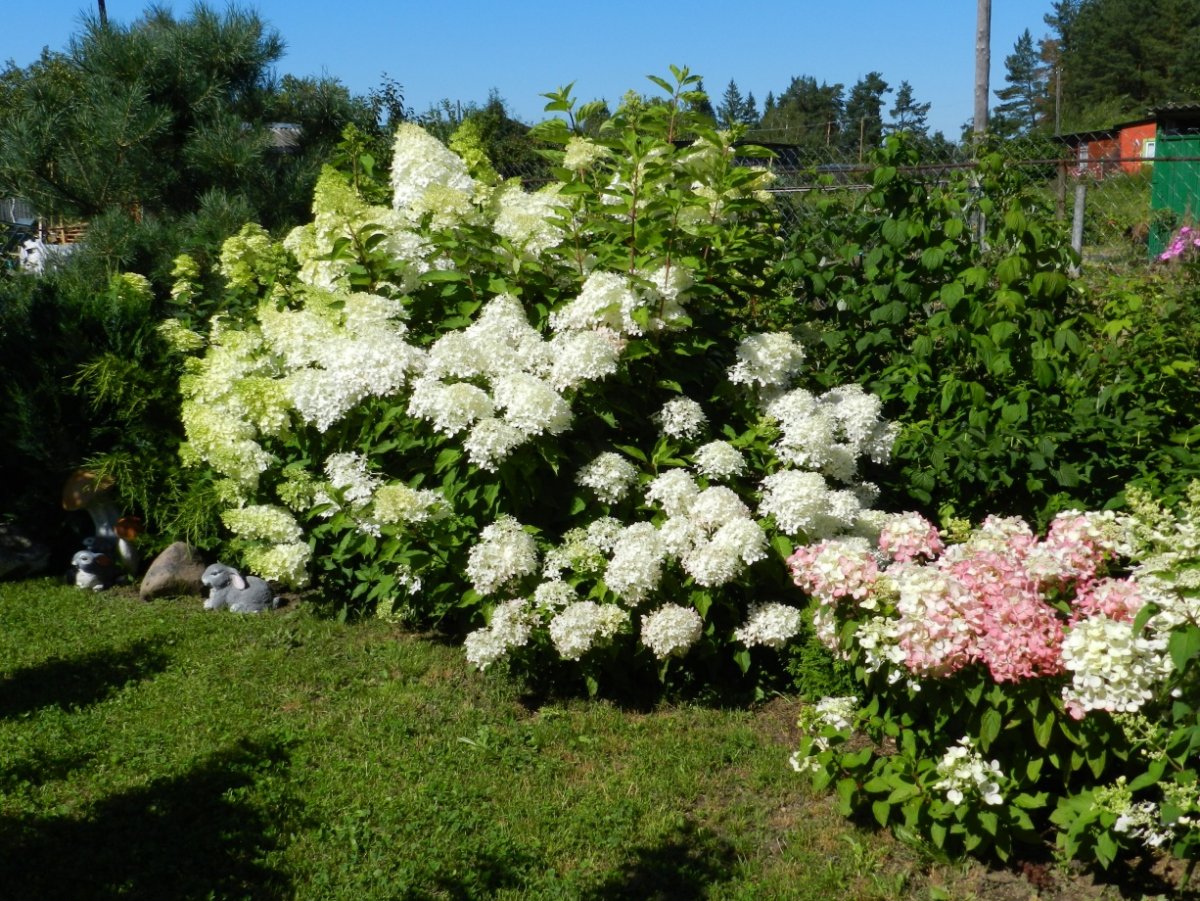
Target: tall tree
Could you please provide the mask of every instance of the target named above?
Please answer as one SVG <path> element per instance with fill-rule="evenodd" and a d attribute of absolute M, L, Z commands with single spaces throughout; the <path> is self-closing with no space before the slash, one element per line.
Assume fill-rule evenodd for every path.
<path fill-rule="evenodd" d="M 50 54 L 24 71 L 10 67 L 4 79 L 11 88 L 0 129 L 0 195 L 24 196 L 43 214 L 87 219 L 116 208 L 143 216 L 172 217 L 195 212 L 200 198 L 217 191 L 241 197 L 264 225 L 279 225 L 302 214 L 319 166 L 297 164 L 298 157 L 326 155 L 347 121 L 369 122 L 373 114 L 334 80 L 274 79 L 272 68 L 284 54 L 284 40 L 256 14 L 231 7 L 220 13 L 201 3 L 179 21 L 164 7 L 153 7 L 130 26 L 89 19 L 64 54 Z M 281 154 L 268 124 L 282 120 L 303 126 L 299 142 Z"/>
<path fill-rule="evenodd" d="M 1111 125 L 1114 116 L 1143 116 L 1149 107 L 1174 100 L 1191 100 L 1200 92 L 1200 72 L 1194 63 L 1200 52 L 1200 0 L 1078 0 L 1057 3 L 1046 20 L 1059 44 L 1066 121 L 1064 127 L 1078 129 Z"/>
<path fill-rule="evenodd" d="M 1005 58 L 1005 87 L 994 92 L 1002 102 L 993 109 L 991 132 L 1002 136 L 1026 135 L 1049 122 L 1048 112 L 1051 108 L 1048 71 L 1035 49 L 1030 29 L 1025 29 L 1015 42 L 1013 52 Z"/>
<path fill-rule="evenodd" d="M 735 80 L 731 79 L 716 110 L 718 124 L 723 128 L 728 129 L 738 125 L 752 126 L 756 124 L 758 117 L 752 93 L 744 99 Z"/>
<path fill-rule="evenodd" d="M 914 97 L 912 86 L 906 80 L 901 82 L 896 92 L 895 103 L 889 112 L 890 120 L 887 124 L 888 131 L 895 132 L 905 131 L 919 136 L 925 136 L 928 132 L 927 115 L 931 107 L 931 103 L 917 103 Z"/>
<path fill-rule="evenodd" d="M 890 93 L 890 88 L 879 72 L 874 71 L 861 78 L 852 86 L 844 107 L 843 143 L 846 149 L 857 152 L 861 159 L 867 150 L 877 147 L 881 143 L 884 125 L 882 113 L 885 94 Z"/>
<path fill-rule="evenodd" d="M 764 112 L 760 125 L 760 131 L 765 139 L 811 147 L 832 146 L 840 140 L 844 108 L 843 85 L 839 83 L 831 84 L 824 82 L 819 83 L 811 76 L 793 77 L 786 91 L 774 99 L 774 105 Z"/>

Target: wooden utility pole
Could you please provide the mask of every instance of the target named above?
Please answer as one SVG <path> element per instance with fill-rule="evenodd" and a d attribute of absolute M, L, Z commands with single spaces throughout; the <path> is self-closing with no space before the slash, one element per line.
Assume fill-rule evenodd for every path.
<path fill-rule="evenodd" d="M 100 24 L 102 27 L 107 25 L 106 0 L 98 0 L 99 20 Z"/>
<path fill-rule="evenodd" d="M 988 123 L 990 56 L 990 38 L 991 0 L 977 0 L 977 18 L 975 64 L 975 85 L 973 127 L 974 134 L 977 138 L 986 134 Z"/>

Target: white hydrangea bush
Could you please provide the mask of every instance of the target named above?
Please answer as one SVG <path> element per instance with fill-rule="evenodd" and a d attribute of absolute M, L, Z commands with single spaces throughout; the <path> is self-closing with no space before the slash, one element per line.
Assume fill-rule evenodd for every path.
<path fill-rule="evenodd" d="M 410 613 L 421 623 L 467 633 L 466 657 L 479 668 L 549 655 L 589 670 L 640 659 L 662 673 L 717 650 L 747 671 L 752 653 L 768 667 L 803 632 L 800 614 L 777 584 L 781 563 L 797 543 L 879 532 L 865 467 L 886 460 L 895 432 L 872 397 L 854 386 L 811 393 L 802 343 L 772 314 L 771 269 L 779 247 L 766 170 L 741 166 L 729 135 L 699 128 L 687 146 L 667 138 L 665 119 L 620 110 L 600 138 L 584 139 L 559 119 L 538 126 L 537 137 L 560 147 L 552 181 L 533 190 L 462 158 L 412 123 L 397 129 L 388 206 L 372 205 L 332 168 L 321 174 L 311 222 L 265 248 L 261 234 L 228 248 L 221 263 L 241 292 L 258 291 L 257 313 L 240 321 L 215 321 L 183 380 L 184 459 L 212 471 L 234 547 L 281 582 L 315 584 L 365 607 Z M 290 268 L 249 265 L 254 260 L 291 260 Z"/>

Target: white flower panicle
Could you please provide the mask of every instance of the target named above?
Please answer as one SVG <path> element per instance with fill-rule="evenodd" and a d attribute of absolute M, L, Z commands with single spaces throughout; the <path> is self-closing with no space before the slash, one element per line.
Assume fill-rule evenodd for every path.
<path fill-rule="evenodd" d="M 538 585 L 533 594 L 531 601 L 534 609 L 540 612 L 546 612 L 555 613 L 579 600 L 578 594 L 573 586 L 559 579 L 551 579 Z"/>
<path fill-rule="evenodd" d="M 446 188 L 468 195 L 473 192 L 475 185 L 463 160 L 417 125 L 403 122 L 396 131 L 391 177 L 393 192 L 393 207 L 400 212 L 415 210 L 432 187 Z"/>
<path fill-rule="evenodd" d="M 612 452 L 604 452 L 580 469 L 575 481 L 581 486 L 591 489 L 602 502 L 609 504 L 616 504 L 625 497 L 636 480 L 638 471 L 635 466 L 619 454 Z"/>
<path fill-rule="evenodd" d="M 1088 710 L 1131 713 L 1135 712 L 1154 697 L 1156 687 L 1168 678 L 1174 667 L 1167 651 L 1168 639 L 1166 634 L 1137 634 L 1129 622 L 1121 622 L 1099 614 L 1080 621 L 1068 631 L 1061 648 L 1063 664 L 1071 675 L 1071 683 L 1063 687 L 1063 696 L 1068 712 L 1080 719 Z"/>
<path fill-rule="evenodd" d="M 299 542 L 303 535 L 301 528 L 291 513 L 286 508 L 270 505 L 252 505 L 244 507 L 230 509 L 222 512 L 221 519 L 229 530 L 243 539 L 273 543 L 284 543 Z"/>
<path fill-rule="evenodd" d="M 260 544 L 248 546 L 243 552 L 243 559 L 248 569 L 264 579 L 295 587 L 303 586 L 308 580 L 307 566 L 311 558 L 311 550 L 305 542 L 296 541 L 274 544 Z"/>
<path fill-rule="evenodd" d="M 548 629 L 552 641 L 562 658 L 576 661 L 596 645 L 612 638 L 629 619 L 628 611 L 614 604 L 600 604 L 590 601 L 579 601 L 565 608 L 551 620 Z"/>
<path fill-rule="evenodd" d="M 525 192 L 516 182 L 501 190 L 497 199 L 498 211 L 493 222 L 493 228 L 496 234 L 509 240 L 516 249 L 532 257 L 536 257 L 561 243 L 564 234 L 552 221 L 562 206 L 562 202 L 558 196 L 559 186 L 554 184 L 534 193 Z"/>
<path fill-rule="evenodd" d="M 651 613 L 641 616 L 641 641 L 647 647 L 661 660 L 671 656 L 682 656 L 700 637 L 703 630 L 703 623 L 700 616 L 694 609 L 673 604 L 666 604 Z"/>
<path fill-rule="evenodd" d="M 592 168 L 596 163 L 609 157 L 612 153 L 607 148 L 582 137 L 572 136 L 567 143 L 563 161 L 564 168 L 575 170 Z"/>
<path fill-rule="evenodd" d="M 669 517 L 685 515 L 699 495 L 701 489 L 692 476 L 683 469 L 670 469 L 655 478 L 646 486 L 645 495 L 647 502 L 654 503 L 661 507 Z"/>
<path fill-rule="evenodd" d="M 706 477 L 718 481 L 730 479 L 745 474 L 747 465 L 744 455 L 732 445 L 725 441 L 716 440 L 702 446 L 695 451 L 694 460 L 697 471 Z"/>
<path fill-rule="evenodd" d="M 782 603 L 751 603 L 749 610 L 749 617 L 746 623 L 735 631 L 734 638 L 748 647 L 759 645 L 775 648 L 780 648 L 798 634 L 802 630 L 803 618 L 801 610 Z"/>
<path fill-rule="evenodd" d="M 512 649 L 526 645 L 533 634 L 534 618 L 524 599 L 514 599 L 502 603 L 493 609 L 490 624 L 471 633 L 465 639 L 464 646 L 467 660 L 481 671 L 506 656 Z"/>
<path fill-rule="evenodd" d="M 504 420 L 512 426 L 526 435 L 535 436 L 544 434 L 557 435 L 569 428 L 573 417 L 570 406 L 566 400 L 547 383 L 534 376 L 517 372 L 499 377 L 494 383 L 493 395 L 496 406 L 504 411 Z"/>
<path fill-rule="evenodd" d="M 415 489 L 400 483 L 379 486 L 374 492 L 371 513 L 376 521 L 386 524 L 418 524 L 436 521 L 445 518 L 450 512 L 449 502 L 440 492 L 430 489 Z"/>
<path fill-rule="evenodd" d="M 824 478 L 818 473 L 793 470 L 784 470 L 768 476 L 761 482 L 762 497 L 758 511 L 761 516 L 774 516 L 778 529 L 790 536 L 804 535 L 813 541 L 831 537 L 853 528 L 863 512 L 861 501 L 854 492 L 829 490 Z"/>
<path fill-rule="evenodd" d="M 524 531 L 520 523 L 514 517 L 504 515 L 482 530 L 478 541 L 469 552 L 466 573 L 476 592 L 484 596 L 492 594 L 500 588 L 519 578 L 536 572 L 538 565 L 537 547 L 533 536 Z"/>
<path fill-rule="evenodd" d="M 557 391 L 563 391 L 577 387 L 588 381 L 598 381 L 616 372 L 624 342 L 617 333 L 606 329 L 566 332 L 554 335 L 548 344 L 547 353 L 550 362 L 538 373 Z"/>
<path fill-rule="evenodd" d="M 588 275 L 575 298 L 550 315 L 550 327 L 557 333 L 604 329 L 622 337 L 637 336 L 676 327 L 684 316 L 680 299 L 686 288 L 686 274 L 676 277 L 664 272 L 649 273 L 650 286 L 643 289 L 633 288 L 628 277 L 618 273 L 596 270 Z"/>
<path fill-rule="evenodd" d="M 435 378 L 426 378 L 417 379 L 413 386 L 408 405 L 408 415 L 429 421 L 435 432 L 450 436 L 456 435 L 469 429 L 477 422 L 494 417 L 495 407 L 491 397 L 486 391 L 468 382 L 445 383 Z"/>
<path fill-rule="evenodd" d="M 699 436 L 707 420 L 700 404 L 690 398 L 680 397 L 668 401 L 655 416 L 655 420 L 659 423 L 664 435 L 674 438 L 690 439 Z"/>
<path fill-rule="evenodd" d="M 340 492 L 342 499 L 353 508 L 360 508 L 368 504 L 382 481 L 379 477 L 369 472 L 367 459 L 356 452 L 341 452 L 330 455 L 324 462 L 324 471 L 332 487 Z"/>
<path fill-rule="evenodd" d="M 604 572 L 604 583 L 630 605 L 638 604 L 657 588 L 661 577 L 667 553 L 658 531 L 652 523 L 642 522 L 623 528 L 613 545 L 611 558 Z"/>
<path fill-rule="evenodd" d="M 758 333 L 750 335 L 741 342 L 736 350 L 737 362 L 729 369 L 728 377 L 732 383 L 767 389 L 780 389 L 786 387 L 801 369 L 805 357 L 804 348 L 788 333 Z"/>
<path fill-rule="evenodd" d="M 774 446 L 779 458 L 787 464 L 819 471 L 842 482 L 851 482 L 856 478 L 859 458 L 865 456 L 879 463 L 887 462 L 896 433 L 894 425 L 880 419 L 881 404 L 878 399 L 854 385 L 834 389 L 817 398 L 803 389 L 795 389 L 772 399 L 765 408 L 766 414 L 778 424 L 781 434 Z"/>
<path fill-rule="evenodd" d="M 789 756 L 789 763 L 795 772 L 815 774 L 823 770 L 818 755 L 831 747 L 835 739 L 826 734 L 830 730 L 847 735 L 853 727 L 858 708 L 858 698 L 854 696 L 824 697 L 815 704 L 806 706 L 802 709 L 799 721 L 800 728 L 808 737 L 807 753 L 803 755 L 798 751 Z"/>
<path fill-rule="evenodd" d="M 503 419 L 488 417 L 480 420 L 472 427 L 463 445 L 469 459 L 473 464 L 486 471 L 495 471 L 500 463 L 514 450 L 526 442 L 529 437 L 526 433 Z"/>

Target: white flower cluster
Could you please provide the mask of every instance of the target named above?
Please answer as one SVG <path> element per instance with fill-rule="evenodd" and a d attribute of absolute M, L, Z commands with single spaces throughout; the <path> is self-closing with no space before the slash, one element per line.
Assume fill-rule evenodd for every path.
<path fill-rule="evenodd" d="M 612 638 L 629 619 L 628 611 L 614 604 L 598 604 L 591 601 L 579 601 L 568 606 L 555 616 L 548 625 L 551 639 L 559 653 L 564 659 L 577 660 L 598 643 Z"/>
<path fill-rule="evenodd" d="M 371 514 L 376 521 L 386 524 L 418 524 L 440 520 L 449 515 L 450 509 L 448 501 L 439 491 L 428 489 L 414 489 L 404 484 L 396 483 L 381 486 L 375 490 L 372 501 Z"/>
<path fill-rule="evenodd" d="M 417 213 L 426 205 L 426 196 L 432 192 L 436 195 L 450 190 L 465 197 L 473 193 L 475 185 L 463 160 L 418 125 L 403 122 L 396 130 L 391 176 L 393 192 L 393 206 L 397 211 Z"/>
<path fill-rule="evenodd" d="M 1156 686 L 1168 677 L 1173 668 L 1167 649 L 1168 640 L 1165 634 L 1138 635 L 1129 622 L 1119 622 L 1099 614 L 1080 621 L 1067 632 L 1061 647 L 1063 665 L 1071 674 L 1071 683 L 1063 687 L 1063 696 L 1068 710 L 1078 717 L 1091 710 L 1132 713 L 1154 697 Z"/>
<path fill-rule="evenodd" d="M 252 505 L 244 507 L 228 509 L 221 514 L 222 521 L 234 534 L 246 540 L 266 542 L 274 544 L 296 542 L 302 538 L 302 530 L 290 512 L 282 507 L 271 505 Z"/>
<path fill-rule="evenodd" d="M 1000 788 L 1000 781 L 1005 779 L 997 761 L 986 762 L 975 750 L 969 737 L 964 737 L 955 745 L 949 748 L 937 766 L 938 781 L 934 783 L 933 789 L 945 792 L 947 799 L 954 805 L 961 805 L 967 796 L 976 796 L 986 804 L 994 806 L 1004 803 Z"/>
<path fill-rule="evenodd" d="M 686 271 L 678 268 L 670 273 L 660 271 L 644 274 L 645 284 L 634 287 L 626 275 L 598 270 L 589 274 L 576 297 L 551 315 L 550 324 L 553 331 L 561 333 L 602 329 L 622 338 L 677 327 L 685 313 L 681 301 L 688 285 Z"/>
<path fill-rule="evenodd" d="M 424 363 L 418 350 L 406 343 L 406 326 L 397 320 L 404 310 L 396 301 L 367 294 L 332 294 L 312 287 L 306 294 L 306 306 L 302 309 L 277 310 L 268 303 L 259 310 L 259 322 L 267 347 L 284 360 L 287 370 L 281 385 L 289 401 L 304 420 L 323 432 L 367 397 L 389 397 L 401 390 Z"/>
<path fill-rule="evenodd" d="M 749 509 L 732 489 L 722 486 L 712 486 L 699 492 L 692 503 L 682 514 L 669 517 L 661 529 L 668 550 L 679 558 L 684 571 L 699 585 L 709 587 L 724 585 L 739 576 L 746 567 L 766 557 L 767 541 L 765 531 L 752 519 Z"/>
<path fill-rule="evenodd" d="M 376 490 L 381 486 L 382 482 L 378 476 L 370 472 L 367 459 L 356 452 L 338 452 L 327 457 L 324 464 L 324 472 L 331 486 L 339 492 L 342 499 L 353 509 L 361 508 L 370 503 Z"/>
<path fill-rule="evenodd" d="M 507 655 L 513 648 L 524 646 L 533 634 L 534 618 L 524 599 L 514 599 L 499 604 L 492 612 L 491 620 L 488 626 L 471 632 L 465 639 L 464 647 L 467 660 L 481 670 Z"/>
<path fill-rule="evenodd" d="M 299 263 L 298 279 L 302 284 L 331 291 L 343 291 L 349 288 L 352 262 L 335 253 L 335 247 L 344 241 L 378 241 L 376 246 L 400 264 L 380 288 L 404 294 L 416 287 L 418 276 L 429 269 L 430 244 L 412 228 L 412 221 L 405 215 L 389 207 L 373 206 L 365 202 L 341 174 L 327 167 L 318 179 L 314 194 L 314 221 L 292 230 L 283 242 Z"/>
<path fill-rule="evenodd" d="M 311 557 L 311 549 L 303 542 L 290 542 L 278 544 L 258 544 L 245 548 L 242 553 L 243 559 L 249 569 L 269 581 L 273 581 L 292 586 L 300 586 L 305 584 L 308 578 L 307 567 Z"/>
<path fill-rule="evenodd" d="M 429 421 L 437 432 L 451 436 L 467 431 L 464 446 L 472 463 L 492 471 L 512 450 L 536 436 L 562 434 L 573 421 L 569 404 L 560 392 L 577 387 L 585 381 L 603 378 L 616 370 L 620 348 L 604 332 L 586 331 L 556 336 L 547 342 L 530 324 L 519 299 L 505 293 L 489 300 L 471 326 L 442 335 L 428 351 L 424 375 L 413 385 L 408 414 Z"/>
<path fill-rule="evenodd" d="M 260 476 L 275 459 L 258 442 L 263 426 L 279 430 L 287 423 L 286 406 L 274 380 L 279 373 L 276 361 L 264 352 L 261 336 L 255 329 L 244 332 L 224 331 L 216 338 L 210 338 L 209 350 L 203 358 L 187 358 L 180 386 L 183 399 L 181 416 L 187 439 L 180 451 L 185 466 L 203 462 L 240 487 L 246 496 L 253 496 Z"/>
<path fill-rule="evenodd" d="M 726 441 L 718 440 L 707 443 L 697 449 L 694 455 L 694 460 L 697 471 L 709 479 L 720 481 L 743 475 L 747 468 L 746 459 L 740 451 Z"/>
<path fill-rule="evenodd" d="M 566 146 L 563 162 L 564 168 L 575 170 L 591 168 L 594 164 L 609 157 L 612 153 L 607 148 L 579 136 L 572 136 Z"/>
<path fill-rule="evenodd" d="M 734 637 L 747 646 L 762 645 L 775 648 L 781 647 L 801 631 L 803 620 L 801 610 L 782 603 L 751 603 L 749 610 L 749 617 L 746 623 L 735 631 Z"/>
<path fill-rule="evenodd" d="M 652 612 L 641 617 L 641 640 L 660 660 L 672 656 L 681 656 L 702 636 L 703 623 L 699 615 L 693 608 L 680 606 L 675 604 L 667 604 Z"/>
<path fill-rule="evenodd" d="M 1115 832 L 1126 834 L 1138 839 L 1149 848 L 1159 848 L 1171 841 L 1173 837 L 1172 831 L 1164 827 L 1158 806 L 1153 801 L 1143 801 L 1131 805 L 1117 818 L 1112 827 Z"/>
<path fill-rule="evenodd" d="M 818 398 L 802 388 L 778 396 L 766 405 L 765 413 L 779 424 L 781 435 L 774 445 L 780 460 L 790 465 L 819 471 L 842 482 L 852 482 L 856 477 L 859 457 L 866 456 L 879 463 L 887 462 L 896 433 L 896 426 L 880 419 L 881 403 L 878 398 L 863 391 L 859 385 L 847 385 L 832 389 Z"/>
<path fill-rule="evenodd" d="M 556 184 L 532 193 L 524 191 L 518 183 L 511 183 L 501 190 L 496 200 L 498 207 L 493 223 L 493 229 L 496 234 L 509 240 L 517 250 L 531 257 L 535 257 L 558 245 L 563 240 L 563 233 L 553 222 L 554 217 L 562 210 L 562 201 L 557 194 L 561 187 Z"/>
<path fill-rule="evenodd" d="M 601 501 L 608 504 L 615 504 L 625 497 L 637 477 L 637 468 L 618 453 L 606 452 L 601 454 L 588 464 L 581 468 L 576 478 L 577 484 L 592 490 Z"/>
<path fill-rule="evenodd" d="M 655 417 L 665 436 L 675 438 L 692 439 L 699 435 L 707 419 L 700 404 L 690 398 L 680 397 L 668 401 Z"/>
<path fill-rule="evenodd" d="M 554 614 L 580 600 L 574 587 L 560 579 L 552 579 L 539 584 L 535 590 L 531 599 L 534 607 L 537 611 Z"/>
<path fill-rule="evenodd" d="M 761 481 L 762 496 L 758 511 L 761 516 L 773 516 L 779 530 L 790 536 L 804 535 L 812 541 L 828 538 L 852 529 L 861 521 L 866 511 L 858 494 L 848 489 L 830 490 L 823 476 L 819 473 L 790 469 L 769 475 Z"/>
<path fill-rule="evenodd" d="M 294 586 L 305 584 L 307 578 L 307 566 L 311 556 L 311 549 L 303 540 L 302 530 L 290 512 L 282 507 L 271 505 L 250 505 L 224 510 L 220 517 L 229 530 L 247 543 L 242 552 L 244 561 L 249 569 L 266 579 Z"/>
<path fill-rule="evenodd" d="M 543 568 L 543 577 L 551 581 L 561 580 L 563 572 L 569 570 L 580 575 L 593 576 L 602 573 L 607 564 L 606 554 L 612 551 L 619 536 L 625 527 L 621 522 L 611 517 L 602 517 L 590 523 L 587 527 L 568 530 L 562 537 L 559 544 L 546 552 Z"/>
<path fill-rule="evenodd" d="M 657 528 L 650 522 L 640 522 L 624 527 L 613 544 L 612 555 L 604 572 L 604 583 L 628 603 L 637 605 L 658 587 L 667 557 L 667 549 Z"/>
<path fill-rule="evenodd" d="M 469 551 L 466 573 L 476 592 L 484 596 L 489 595 L 508 583 L 523 576 L 535 573 L 538 565 L 537 547 L 533 536 L 524 531 L 520 523 L 511 516 L 504 515 L 481 531 L 478 542 Z"/>
<path fill-rule="evenodd" d="M 699 495 L 701 489 L 692 476 L 685 469 L 670 469 L 654 478 L 647 486 L 645 492 L 646 500 L 661 507 L 670 518 L 685 515 Z"/>
<path fill-rule="evenodd" d="M 805 357 L 804 348 L 788 333 L 757 333 L 749 336 L 740 343 L 736 351 L 737 361 L 729 370 L 728 377 L 733 383 L 766 389 L 778 390 L 786 387 L 800 370 Z"/>
<path fill-rule="evenodd" d="M 660 505 L 668 517 L 659 528 L 649 522 L 640 522 L 621 528 L 612 544 L 612 554 L 604 572 L 604 583 L 630 605 L 638 604 L 657 588 L 666 565 L 677 560 L 695 583 L 706 588 L 726 584 L 740 575 L 744 568 L 766 557 L 767 539 L 762 529 L 751 517 L 749 509 L 735 492 L 725 486 L 713 486 L 702 490 L 685 470 L 675 468 L 657 477 L 646 488 L 646 501 Z"/>

